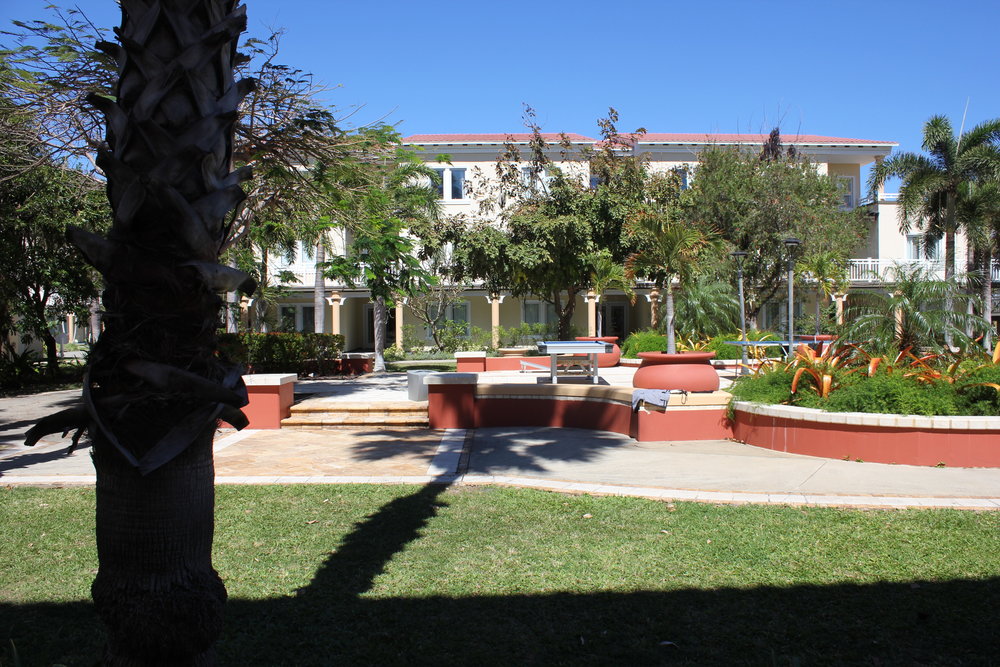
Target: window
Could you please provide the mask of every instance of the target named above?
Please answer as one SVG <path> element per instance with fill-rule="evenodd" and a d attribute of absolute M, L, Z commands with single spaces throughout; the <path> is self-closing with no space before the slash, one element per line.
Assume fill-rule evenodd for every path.
<path fill-rule="evenodd" d="M 549 185 L 553 178 L 551 171 L 547 168 L 540 169 L 533 166 L 525 166 L 521 168 L 521 183 L 532 192 L 543 193 L 547 191 Z"/>
<path fill-rule="evenodd" d="M 906 238 L 907 242 L 906 253 L 906 259 L 911 260 L 923 260 L 928 259 L 937 261 L 941 259 L 940 243 L 940 239 L 929 239 L 923 234 L 909 234 Z"/>
<path fill-rule="evenodd" d="M 527 300 L 522 303 L 522 322 L 529 324 L 545 324 L 554 323 L 557 321 L 554 304 L 533 300 Z"/>
<path fill-rule="evenodd" d="M 296 332 L 312 333 L 315 329 L 315 307 L 310 305 L 288 305 L 280 307 L 280 331 L 287 332 Z"/>
<path fill-rule="evenodd" d="M 451 182 L 451 200 L 459 200 L 464 199 L 465 169 L 463 168 L 453 168 L 450 170 Z"/>
<path fill-rule="evenodd" d="M 432 179 L 431 186 L 436 190 L 439 199 L 443 199 L 444 195 L 445 169 L 433 169 L 437 176 L 437 179 Z"/>
<path fill-rule="evenodd" d="M 465 200 L 465 194 L 466 168 L 432 168 L 437 175 L 437 182 L 432 182 L 431 185 L 437 193 L 439 199 L 446 201 L 450 201 Z"/>
<path fill-rule="evenodd" d="M 851 176 L 837 176 L 837 186 L 841 189 L 843 201 L 841 205 L 841 210 L 852 210 L 855 206 L 855 197 L 854 178 Z"/>
<path fill-rule="evenodd" d="M 682 169 L 676 169 L 676 172 L 680 180 L 681 188 L 683 190 L 689 189 L 689 178 L 687 169 L 680 168 Z"/>
<path fill-rule="evenodd" d="M 464 336 L 469 336 L 470 332 L 469 302 L 459 302 L 451 304 L 446 308 L 444 317 L 447 322 L 453 322 L 464 327 Z"/>

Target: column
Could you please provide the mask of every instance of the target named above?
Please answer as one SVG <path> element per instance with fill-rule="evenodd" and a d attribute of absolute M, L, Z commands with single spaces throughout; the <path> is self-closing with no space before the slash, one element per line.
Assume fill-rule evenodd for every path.
<path fill-rule="evenodd" d="M 838 292 L 832 295 L 835 302 L 836 318 L 835 320 L 838 325 L 842 325 L 844 322 L 844 310 L 847 294 Z"/>
<path fill-rule="evenodd" d="M 655 329 L 659 323 L 659 298 L 660 294 L 658 289 L 654 287 L 646 297 L 650 305 L 650 326 Z"/>
<path fill-rule="evenodd" d="M 499 347 L 500 327 L 500 306 L 504 297 L 499 295 L 487 295 L 486 297 L 491 306 L 491 322 L 492 346 L 495 348 Z"/>
<path fill-rule="evenodd" d="M 596 316 L 597 312 L 597 304 L 599 300 L 599 296 L 592 290 L 589 290 L 585 298 L 587 305 L 588 329 L 588 336 L 593 337 L 597 336 L 597 320 Z"/>
<path fill-rule="evenodd" d="M 325 299 L 330 308 L 330 329 L 332 334 L 341 334 L 341 307 L 346 299 L 342 297 L 339 293 L 334 293 Z"/>
<path fill-rule="evenodd" d="M 395 309 L 395 313 L 396 317 L 395 322 L 395 347 L 401 351 L 403 348 L 403 328 L 404 306 L 404 301 L 401 299 L 396 302 Z"/>

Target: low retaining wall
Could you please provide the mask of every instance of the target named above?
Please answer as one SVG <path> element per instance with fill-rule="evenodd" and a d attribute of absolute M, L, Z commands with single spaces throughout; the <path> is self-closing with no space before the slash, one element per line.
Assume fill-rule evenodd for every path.
<path fill-rule="evenodd" d="M 830 458 L 926 466 L 944 465 L 952 467 L 1000 467 L 1000 417 L 929 417 L 860 413 L 834 413 L 799 407 L 735 402 L 734 407 L 733 437 L 748 444 L 778 451 Z"/>
<path fill-rule="evenodd" d="M 257 374 L 243 376 L 249 399 L 249 404 L 241 409 L 249 420 L 248 429 L 277 429 L 281 427 L 281 420 L 290 416 L 290 409 L 294 399 L 294 385 L 297 378 L 296 374 Z"/>
<path fill-rule="evenodd" d="M 723 392 L 707 394 L 672 395 L 666 410 L 631 410 L 632 388 L 584 384 L 494 384 L 478 385 L 475 373 L 443 373 L 427 376 L 430 428 L 464 428 L 518 426 L 572 427 L 621 433 L 642 441 L 725 439 L 733 436 L 725 413 L 729 395 Z"/>

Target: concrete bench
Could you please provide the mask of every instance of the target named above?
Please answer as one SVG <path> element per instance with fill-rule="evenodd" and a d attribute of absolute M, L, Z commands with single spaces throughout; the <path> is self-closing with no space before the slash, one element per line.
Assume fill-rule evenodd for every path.
<path fill-rule="evenodd" d="M 724 392 L 673 396 L 665 410 L 632 409 L 632 387 L 583 384 L 478 384 L 474 373 L 442 373 L 427 376 L 430 428 L 463 428 L 521 426 L 573 427 L 622 433 L 643 441 L 672 440 L 704 440 L 729 438 L 732 434 L 725 410 L 731 395 Z"/>

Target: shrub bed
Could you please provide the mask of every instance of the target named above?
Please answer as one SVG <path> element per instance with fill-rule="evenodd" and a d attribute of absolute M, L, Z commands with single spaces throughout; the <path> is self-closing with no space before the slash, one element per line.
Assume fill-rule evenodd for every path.
<path fill-rule="evenodd" d="M 820 356 L 800 348 L 793 363 L 772 365 L 751 376 L 741 378 L 727 390 L 736 400 L 768 404 L 785 404 L 834 412 L 853 412 L 932 416 L 1000 416 L 1000 363 L 984 359 L 979 355 L 930 355 L 918 358 L 906 351 L 891 361 L 869 355 L 859 348 L 851 347 Z"/>
<path fill-rule="evenodd" d="M 245 366 L 248 373 L 295 373 L 299 375 L 332 375 L 340 372 L 340 359 L 344 344 L 344 337 L 339 334 L 299 333 L 227 333 L 219 335 L 219 351 L 230 359 Z"/>

